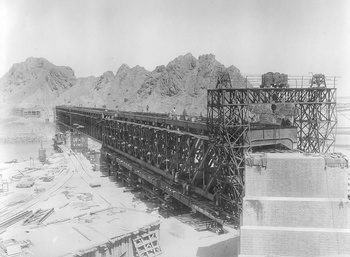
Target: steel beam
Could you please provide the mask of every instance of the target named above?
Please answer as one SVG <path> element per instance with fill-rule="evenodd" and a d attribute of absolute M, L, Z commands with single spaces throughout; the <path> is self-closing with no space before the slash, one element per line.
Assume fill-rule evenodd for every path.
<path fill-rule="evenodd" d="M 297 128 L 297 145 L 298 149 L 308 152 L 325 152 L 329 151 L 335 140 L 334 129 L 337 123 L 336 110 L 336 88 L 330 88 L 232 88 L 216 86 L 218 88 L 208 90 L 207 103 L 208 131 L 210 139 L 210 143 L 215 145 L 214 147 L 217 158 L 214 159 L 214 165 L 217 170 L 215 174 L 217 186 L 220 197 L 226 201 L 227 206 L 235 211 L 240 211 L 244 185 L 245 153 L 252 144 L 251 129 L 252 127 L 248 115 L 248 108 L 252 106 L 266 104 L 270 105 L 289 104 L 293 104 L 295 107 L 293 126 Z"/>

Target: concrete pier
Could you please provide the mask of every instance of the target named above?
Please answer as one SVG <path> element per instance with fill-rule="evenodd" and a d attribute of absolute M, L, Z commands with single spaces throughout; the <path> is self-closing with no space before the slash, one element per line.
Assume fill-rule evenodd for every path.
<path fill-rule="evenodd" d="M 317 154 L 311 155 L 297 153 L 269 153 L 265 154 L 253 154 L 247 162 L 251 165 L 246 167 L 245 186 L 246 184 L 241 224 L 240 257 L 256 256 L 350 256 L 350 203 L 347 197 L 348 189 L 348 175 L 347 162 L 343 157 Z"/>

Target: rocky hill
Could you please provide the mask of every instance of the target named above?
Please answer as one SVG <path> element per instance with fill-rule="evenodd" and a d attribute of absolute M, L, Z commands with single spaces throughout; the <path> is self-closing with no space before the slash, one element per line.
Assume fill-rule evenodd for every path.
<path fill-rule="evenodd" d="M 62 103 L 69 105 L 97 107 L 104 107 L 110 109 L 118 109 L 126 103 L 137 91 L 147 77 L 148 71 L 143 68 L 138 66 L 131 68 L 125 64 L 123 64 L 114 75 L 112 71 L 105 72 L 104 74 L 97 78 L 93 77 L 83 78 L 78 78 L 75 86 L 65 92 L 56 100 L 57 104 Z"/>
<path fill-rule="evenodd" d="M 52 64 L 43 58 L 29 58 L 23 63 L 15 64 L 0 81 L 1 98 L 7 107 L 38 107 L 50 109 L 56 105 L 64 104 L 69 105 L 84 106 L 133 111 L 145 111 L 147 104 L 151 112 L 168 112 L 175 107 L 179 114 L 185 109 L 190 114 L 206 113 L 206 89 L 215 87 L 218 74 L 222 69 L 229 72 L 234 87 L 245 87 L 245 81 L 236 67 L 232 66 L 227 68 L 216 60 L 214 55 L 202 55 L 197 59 L 190 54 L 178 57 L 166 65 L 157 66 L 154 71 L 150 72 L 139 66 L 131 68 L 124 63 L 115 74 L 111 71 L 107 71 L 99 77 L 76 78 L 72 69 L 68 67 L 59 67 Z"/>
<path fill-rule="evenodd" d="M 12 107 L 41 107 L 53 102 L 61 93 L 67 90 L 76 84 L 76 78 L 72 69 L 68 67 L 60 67 L 52 64 L 44 58 L 28 58 L 25 62 L 16 64 L 14 64 L 8 72 L 1 78 L 0 83 L 1 97 L 2 103 Z"/>
<path fill-rule="evenodd" d="M 232 66 L 226 68 L 216 60 L 214 55 L 202 55 L 197 59 L 190 54 L 185 55 L 177 57 L 166 66 L 159 66 L 153 71 L 147 75 L 147 79 L 143 81 L 142 85 L 135 95 L 120 108 L 134 111 L 138 110 L 143 112 L 148 104 L 151 111 L 159 112 L 157 111 L 169 112 L 175 107 L 180 115 L 185 108 L 187 113 L 197 115 L 200 113 L 206 114 L 206 110 L 207 94 L 206 89 L 215 88 L 218 74 L 221 70 L 226 70 L 230 75 L 231 80 L 234 87 L 245 87 L 245 80 L 236 67 Z"/>

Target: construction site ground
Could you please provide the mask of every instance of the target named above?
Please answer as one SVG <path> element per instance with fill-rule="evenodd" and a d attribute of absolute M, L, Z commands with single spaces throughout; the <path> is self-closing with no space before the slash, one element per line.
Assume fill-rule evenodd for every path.
<path fill-rule="evenodd" d="M 0 194 L 0 220 L 6 228 L 0 231 L 0 242 L 12 239 L 23 242 L 30 242 L 33 237 L 38 241 L 45 242 L 48 233 L 52 238 L 65 237 L 67 222 L 76 228 L 82 223 L 103 222 L 100 224 L 108 224 L 107 228 L 114 231 L 105 231 L 105 233 L 120 233 L 130 231 L 140 226 L 160 220 L 160 245 L 162 249 L 162 256 L 198 256 L 202 257 L 213 256 L 237 256 L 238 232 L 232 229 L 221 235 L 217 235 L 211 231 L 196 231 L 193 226 L 195 222 L 190 215 L 184 215 L 177 217 L 171 216 L 163 217 L 159 214 L 157 206 L 142 200 L 137 193 L 131 192 L 116 182 L 114 178 L 99 171 L 94 171 L 94 166 L 82 153 L 75 153 L 65 146 L 61 146 L 63 153 L 55 153 L 48 157 L 44 164 L 36 160 L 30 160 L 17 163 L 1 163 L 0 170 L 5 187 Z M 59 256 L 59 249 L 46 249 L 39 244 L 28 247 L 42 256 Z M 12 225 L 5 223 L 11 217 L 18 215 L 26 211 L 31 211 L 39 216 L 28 220 L 29 215 Z M 83 245 L 75 245 L 73 239 L 71 244 L 64 247 L 73 249 L 85 247 Z M 120 231 L 111 225 L 114 221 L 118 223 Z"/>

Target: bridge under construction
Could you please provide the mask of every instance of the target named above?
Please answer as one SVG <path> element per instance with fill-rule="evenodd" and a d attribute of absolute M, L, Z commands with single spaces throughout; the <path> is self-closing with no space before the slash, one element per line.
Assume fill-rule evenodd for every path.
<path fill-rule="evenodd" d="M 120 112 L 98 108 L 63 106 L 56 106 L 56 122 L 63 130 L 70 130 L 98 141 L 102 144 L 101 155 L 110 170 L 131 187 L 138 188 L 151 198 L 156 199 L 161 203 L 180 203 L 208 217 L 220 226 L 224 225 L 236 227 L 241 227 L 241 240 L 245 239 L 245 244 L 241 244 L 241 256 L 262 254 L 262 249 L 247 244 L 249 233 L 252 229 L 244 218 L 244 208 L 255 210 L 259 221 L 264 213 L 275 211 L 267 208 L 262 212 L 263 207 L 275 200 L 268 197 L 292 197 L 288 201 L 299 201 L 300 197 L 312 198 L 323 197 L 316 195 L 308 195 L 306 188 L 298 188 L 294 183 L 312 183 L 309 176 L 318 176 L 318 171 L 313 172 L 308 158 L 314 154 L 325 153 L 319 161 L 326 167 L 335 167 L 342 169 L 347 166 L 347 161 L 340 156 L 334 156 L 329 153 L 334 145 L 337 120 L 336 105 L 336 88 L 325 86 L 325 77 L 320 77 L 324 85 L 311 85 L 296 86 L 274 85 L 254 87 L 233 88 L 229 77 L 224 74 L 218 78 L 216 88 L 207 90 L 207 116 L 189 120 L 179 118 L 173 119 L 164 114 Z M 267 124 L 253 118 L 254 109 L 262 106 L 271 108 L 271 116 L 279 106 L 291 106 L 290 119 L 283 120 L 281 124 Z M 283 164 L 269 177 L 253 178 L 254 172 L 262 174 L 275 163 L 275 157 L 284 160 L 290 159 Z M 269 183 L 278 177 L 291 183 L 283 186 L 290 194 L 284 194 L 280 183 Z M 336 196 L 347 202 L 347 196 L 340 193 Z M 279 227 L 288 227 L 293 225 L 280 223 Z M 255 252 L 243 251 L 253 248 L 260 249 Z M 252 185 L 262 194 L 257 196 Z M 279 174 L 284 170 L 290 174 L 284 175 Z M 263 226 L 272 225 L 272 219 Z M 346 233 L 346 240 L 350 241 L 350 236 Z M 266 250 L 269 255 L 275 250 Z M 295 205 L 296 210 L 303 207 Z M 346 210 L 345 217 L 350 214 Z M 304 166 L 298 166 L 300 161 Z M 301 175 L 303 168 L 306 172 Z M 343 183 L 338 180 L 337 185 Z"/>

